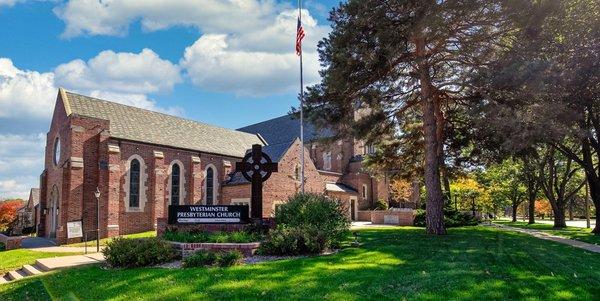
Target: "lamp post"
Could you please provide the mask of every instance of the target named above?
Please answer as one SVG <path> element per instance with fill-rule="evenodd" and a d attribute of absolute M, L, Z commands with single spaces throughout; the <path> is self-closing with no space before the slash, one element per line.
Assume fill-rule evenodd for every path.
<path fill-rule="evenodd" d="M 100 203 L 99 199 L 101 194 L 98 187 L 94 193 L 95 196 L 97 201 L 97 230 L 96 228 L 97 236 L 96 242 L 97 248 L 97 252 L 99 252 L 99 239 L 100 221 Z"/>

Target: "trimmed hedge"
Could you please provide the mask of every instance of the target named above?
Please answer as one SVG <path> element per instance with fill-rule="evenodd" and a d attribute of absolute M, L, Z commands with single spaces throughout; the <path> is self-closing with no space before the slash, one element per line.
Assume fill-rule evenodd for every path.
<path fill-rule="evenodd" d="M 177 258 L 177 253 L 170 244 L 159 238 L 154 238 L 132 239 L 119 237 L 112 240 L 107 244 L 106 248 L 102 251 L 107 261 L 111 266 L 116 267 L 131 268 L 149 266 L 169 262 Z"/>

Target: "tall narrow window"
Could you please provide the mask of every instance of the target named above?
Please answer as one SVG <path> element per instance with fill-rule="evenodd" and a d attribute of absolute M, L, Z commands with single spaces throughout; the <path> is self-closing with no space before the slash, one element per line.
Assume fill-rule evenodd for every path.
<path fill-rule="evenodd" d="M 363 199 L 366 199 L 367 197 L 367 186 L 363 184 L 362 191 L 362 195 Z"/>
<path fill-rule="evenodd" d="M 323 153 L 323 169 L 327 171 L 331 170 L 331 152 L 327 152 Z"/>
<path fill-rule="evenodd" d="M 212 167 L 209 167 L 206 172 L 206 204 L 208 205 L 212 205 L 214 201 L 214 172 Z"/>
<path fill-rule="evenodd" d="M 129 207 L 135 207 L 135 208 L 139 207 L 140 191 L 140 163 L 137 159 L 133 159 L 130 164 L 130 172 L 129 203 Z"/>
<path fill-rule="evenodd" d="M 171 204 L 174 205 L 179 205 L 180 203 L 180 168 L 178 164 L 174 164 L 172 167 L 171 180 Z"/>

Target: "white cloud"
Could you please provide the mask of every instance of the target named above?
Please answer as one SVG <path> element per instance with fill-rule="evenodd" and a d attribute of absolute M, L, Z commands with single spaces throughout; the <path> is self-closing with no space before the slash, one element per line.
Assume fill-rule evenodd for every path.
<path fill-rule="evenodd" d="M 0 118 L 5 117 L 15 117 L 21 115 L 25 117 L 42 118 L 46 118 L 51 115 L 54 101 L 56 97 L 56 89 L 54 85 L 54 74 L 50 72 L 46 73 L 40 73 L 36 71 L 22 70 L 15 67 L 10 59 L 4 58 L 0 58 Z"/>
<path fill-rule="evenodd" d="M 156 53 L 149 49 L 143 49 L 139 54 L 122 52 L 118 53 L 109 50 L 101 52 L 95 57 L 85 62 L 79 59 L 58 66 L 55 70 L 56 82 L 60 85 L 86 90 L 93 90 L 98 89 L 131 93 L 150 93 L 171 90 L 175 84 L 181 82 L 180 73 L 178 67 L 167 60 L 161 59 Z"/>
<path fill-rule="evenodd" d="M 43 133 L 28 135 L 0 134 L 0 197 L 6 198 L 13 197 L 26 197 L 30 188 L 39 186 L 39 175 L 43 169 L 44 163 L 44 150 L 46 137 Z"/>
<path fill-rule="evenodd" d="M 124 0 L 71 0 L 62 6 L 55 8 L 55 14 L 67 24 L 63 33 L 63 37 L 73 37 L 81 35 L 126 35 L 130 23 L 139 19 L 144 30 L 149 31 L 161 30 L 175 25 L 194 26 L 202 29 L 206 32 L 244 32 L 249 29 L 262 27 L 261 21 L 271 15 L 276 5 L 274 1 L 241 0 L 141 0 L 136 1 Z"/>
<path fill-rule="evenodd" d="M 298 88 L 299 70 L 297 56 L 293 53 L 251 52 L 231 49 L 226 35 L 204 35 L 191 46 L 186 48 L 184 56 L 180 64 L 185 68 L 193 83 L 207 90 L 218 91 L 230 91 L 243 95 L 261 95 L 282 92 L 288 92 Z M 306 83 L 312 82 L 316 80 L 318 62 L 313 54 L 305 57 L 306 67 Z"/>
<path fill-rule="evenodd" d="M 297 11 L 293 10 L 284 10 L 274 17 L 271 24 L 257 31 L 237 35 L 215 34 L 206 34 L 202 36 L 192 45 L 186 48 L 184 56 L 180 62 L 181 67 L 185 69 L 194 84 L 208 90 L 226 92 L 228 91 L 243 95 L 262 95 L 285 92 L 296 91 L 299 86 L 299 62 L 295 52 L 295 36 Z M 319 64 L 316 49 L 317 40 L 326 35 L 327 29 L 322 26 L 318 26 L 317 21 L 311 17 L 308 11 L 303 10 L 303 23 L 308 36 L 303 43 L 304 75 L 305 84 L 313 84 L 319 80 Z"/>
<path fill-rule="evenodd" d="M 116 53 L 112 51 L 104 51 L 86 62 L 82 60 L 76 60 L 60 65 L 52 72 L 41 73 L 36 71 L 22 70 L 16 67 L 9 58 L 0 58 L 0 118 L 45 120 L 50 118 L 53 111 L 58 86 L 84 94 L 115 101 L 152 110 L 182 115 L 182 110 L 178 108 L 165 108 L 157 106 L 156 102 L 148 99 L 147 93 L 167 92 L 171 90 L 175 84 L 181 82 L 179 67 L 167 60 L 162 59 L 150 49 L 145 49 L 138 53 Z"/>
<path fill-rule="evenodd" d="M 210 91 L 229 92 L 244 95 L 263 95 L 293 91 L 297 88 L 299 80 L 298 59 L 294 54 L 297 19 L 297 11 L 288 4 L 278 4 L 274 1 L 242 0 L 196 0 L 160 1 L 142 0 L 135 1 L 117 0 L 104 1 L 94 0 L 72 0 L 54 10 L 67 26 L 62 36 L 71 37 L 82 35 L 126 35 L 131 23 L 140 20 L 143 29 L 147 31 L 160 30 L 175 26 L 191 26 L 197 28 L 203 35 L 192 45 L 186 49 L 180 64 L 195 85 Z M 311 84 L 317 82 L 319 78 L 318 72 L 319 66 L 316 48 L 318 41 L 328 34 L 329 28 L 318 24 L 307 9 L 303 9 L 303 24 L 306 34 L 303 44 L 305 84 Z"/>

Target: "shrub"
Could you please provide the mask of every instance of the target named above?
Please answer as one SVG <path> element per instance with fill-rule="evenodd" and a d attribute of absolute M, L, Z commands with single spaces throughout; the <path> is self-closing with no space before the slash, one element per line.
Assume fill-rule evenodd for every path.
<path fill-rule="evenodd" d="M 376 210 L 388 210 L 388 204 L 385 200 L 381 199 L 378 199 L 376 202 Z"/>
<path fill-rule="evenodd" d="M 217 256 L 215 253 L 204 250 L 200 250 L 183 260 L 183 267 L 197 267 L 210 266 L 214 264 L 217 260 Z"/>
<path fill-rule="evenodd" d="M 346 214 L 347 208 L 338 200 L 331 199 L 323 195 L 311 194 L 298 194 L 290 198 L 288 202 L 278 207 L 275 213 L 277 227 L 269 232 L 268 239 L 261 246 L 261 253 L 279 255 L 315 254 L 320 253 L 329 248 L 338 247 L 347 235 L 350 223 Z"/>
<path fill-rule="evenodd" d="M 232 250 L 232 251 L 221 253 L 218 254 L 217 259 L 217 264 L 221 267 L 227 267 L 241 264 L 243 259 L 243 255 L 240 251 L 236 250 Z"/>
<path fill-rule="evenodd" d="M 477 225 L 479 222 L 479 220 L 468 213 L 461 212 L 450 208 L 444 208 L 444 222 L 447 228 L 448 227 L 473 226 Z M 423 209 L 417 209 L 413 224 L 419 227 L 426 227 L 426 211 Z"/>
<path fill-rule="evenodd" d="M 221 267 L 227 267 L 237 265 L 242 263 L 243 255 L 240 251 L 236 250 L 225 252 L 220 252 L 216 253 L 205 250 L 200 250 L 183 260 L 183 266 L 187 268 L 194 267 L 205 267 L 217 265 Z"/>
<path fill-rule="evenodd" d="M 185 232 L 167 231 L 162 236 L 165 240 L 170 241 L 190 243 L 208 242 L 208 232 Z"/>
<path fill-rule="evenodd" d="M 259 251 L 261 254 L 280 255 L 296 255 L 305 253 L 309 253 L 307 249 L 305 237 L 306 236 L 302 228 L 297 227 L 291 228 L 284 225 L 278 225 L 276 228 L 270 231 L 268 239 L 261 244 Z"/>
<path fill-rule="evenodd" d="M 213 233 L 203 232 L 180 232 L 168 231 L 163 234 L 164 240 L 172 241 L 190 243 L 203 243 L 207 242 L 216 243 L 245 243 L 259 241 L 261 240 L 261 235 L 243 231 L 229 232 L 231 233 L 223 232 L 217 232 Z"/>
<path fill-rule="evenodd" d="M 176 258 L 177 254 L 170 244 L 158 238 L 131 239 L 125 238 L 116 238 L 107 243 L 106 248 L 102 251 L 108 263 L 114 267 L 123 267 L 127 268 L 148 266 L 168 262 Z"/>
<path fill-rule="evenodd" d="M 2 243 L 0 243 L 0 251 L 4 251 L 5 249 L 5 245 Z"/>

